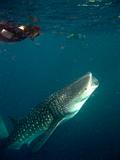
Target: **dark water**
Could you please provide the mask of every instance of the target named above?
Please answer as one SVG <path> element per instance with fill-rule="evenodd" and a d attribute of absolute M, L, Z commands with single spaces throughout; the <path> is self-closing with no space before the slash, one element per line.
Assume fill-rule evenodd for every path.
<path fill-rule="evenodd" d="M 100 86 L 75 117 L 58 128 L 43 147 L 37 154 L 32 154 L 26 149 L 19 151 L 5 151 L 0 153 L 0 160 L 22 160 L 20 159 L 27 160 L 120 160 L 120 154 L 120 88 L 120 0 L 98 0 L 94 1 L 82 0 L 50 0 L 46 1 L 30 0 L 26 0 L 17 1 L 13 0 L 11 1 L 7 1 L 1 2 L 0 10 L 0 15 L 1 19 L 7 19 L 19 22 L 31 23 L 30 16 L 35 16 L 39 20 L 35 23 L 41 25 L 42 33 L 35 41 L 26 40 L 18 43 L 8 44 L 0 42 L 0 114 L 6 117 L 10 115 L 14 117 L 23 115 L 35 105 L 42 101 L 51 93 L 63 87 L 90 70 L 99 80 Z"/>

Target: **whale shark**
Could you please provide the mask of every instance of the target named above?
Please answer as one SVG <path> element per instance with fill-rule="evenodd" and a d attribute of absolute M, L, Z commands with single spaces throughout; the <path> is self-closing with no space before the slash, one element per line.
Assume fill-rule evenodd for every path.
<path fill-rule="evenodd" d="M 11 131 L 8 131 L 8 129 L 2 118 L 0 118 L 0 145 L 6 148 L 15 149 L 19 149 L 23 146 L 25 145 L 31 149 L 34 152 L 38 151 L 44 144 L 52 134 L 57 127 L 59 125 L 64 121 L 70 119 L 76 115 L 84 104 L 99 85 L 99 83 L 97 79 L 93 76 L 91 72 L 89 72 L 71 84 L 60 90 L 52 94 L 40 104 L 34 107 L 28 114 L 23 117 L 19 119 L 10 118 L 12 122 L 13 126 Z"/>

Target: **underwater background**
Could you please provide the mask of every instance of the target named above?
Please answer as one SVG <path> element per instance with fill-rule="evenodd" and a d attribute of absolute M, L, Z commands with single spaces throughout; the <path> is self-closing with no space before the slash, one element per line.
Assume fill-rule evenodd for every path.
<path fill-rule="evenodd" d="M 33 108 L 37 104 L 41 102 L 52 93 L 62 88 L 75 80 L 87 72 L 92 72 L 98 79 L 100 84 L 98 88 L 74 118 L 59 126 L 39 152 L 35 154 L 33 154 L 26 150 L 14 151 L 12 150 L 0 152 L 0 160 L 67 160 L 120 160 L 120 1 L 118 0 L 33 0 L 24 0 L 18 1 L 14 0 L 10 1 L 5 0 L 0 3 L 0 16 L 1 20 L 7 20 L 14 21 L 17 23 L 33 23 L 31 20 L 34 16 L 37 20 L 33 24 L 40 25 L 42 34 L 33 41 L 28 39 L 20 42 L 10 44 L 8 43 L 0 42 L 0 114 L 4 117 L 12 116 L 13 117 L 21 117 Z"/>

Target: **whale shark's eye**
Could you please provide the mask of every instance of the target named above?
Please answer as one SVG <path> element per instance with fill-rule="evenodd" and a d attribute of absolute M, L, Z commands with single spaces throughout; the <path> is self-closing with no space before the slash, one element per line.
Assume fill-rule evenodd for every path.
<path fill-rule="evenodd" d="M 89 96 L 84 96 L 86 97 L 82 97 L 81 100 L 82 101 L 86 100 Z"/>
<path fill-rule="evenodd" d="M 80 100 L 82 101 L 86 99 L 87 98 L 85 97 Z"/>

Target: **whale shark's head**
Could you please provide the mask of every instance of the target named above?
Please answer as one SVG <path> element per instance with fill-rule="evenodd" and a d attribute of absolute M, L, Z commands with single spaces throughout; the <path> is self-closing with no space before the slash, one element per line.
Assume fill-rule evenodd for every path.
<path fill-rule="evenodd" d="M 93 77 L 92 73 L 88 73 L 82 77 L 67 87 L 64 88 L 60 93 L 59 98 L 61 98 L 63 103 L 62 105 L 62 109 L 63 109 L 65 114 L 65 118 L 69 118 L 74 116 L 80 109 L 86 101 L 98 86 L 99 84 L 98 80 L 94 77 Z"/>

